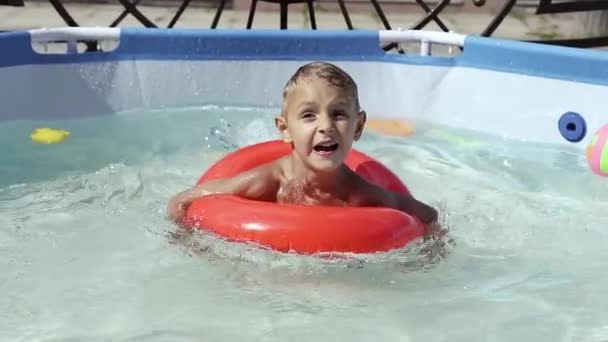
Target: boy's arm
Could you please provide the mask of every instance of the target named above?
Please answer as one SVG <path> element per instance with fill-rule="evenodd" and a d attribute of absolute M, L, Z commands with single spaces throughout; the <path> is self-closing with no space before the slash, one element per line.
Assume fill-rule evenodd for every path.
<path fill-rule="evenodd" d="M 394 192 L 388 192 L 390 196 L 396 205 L 395 208 L 403 211 L 416 217 L 426 225 L 424 236 L 424 241 L 436 241 L 424 248 L 425 252 L 431 256 L 438 254 L 444 257 L 446 253 L 445 246 L 444 237 L 447 233 L 447 230 L 441 227 L 438 221 L 438 214 L 437 210 L 426 204 L 417 200 L 412 196 Z"/>
<path fill-rule="evenodd" d="M 370 193 L 373 194 L 374 202 L 379 205 L 396 209 L 417 217 L 421 221 L 426 224 L 430 223 L 437 220 L 438 214 L 436 210 L 430 206 L 417 200 L 413 196 L 391 191 L 388 191 L 378 186 L 372 184 L 368 184 L 371 186 Z"/>
<path fill-rule="evenodd" d="M 177 194 L 170 201 L 167 208 L 167 214 L 172 220 L 177 221 L 181 218 L 188 204 L 198 198 L 214 194 L 229 194 L 251 199 L 265 200 L 271 197 L 273 191 L 276 193 L 277 184 L 276 177 L 273 176 L 273 168 L 269 165 L 264 165 L 239 174 L 231 178 L 220 179 L 216 179 L 208 181 Z"/>
<path fill-rule="evenodd" d="M 388 192 L 389 196 L 392 197 L 392 202 L 395 203 L 395 208 L 417 217 L 421 221 L 426 224 L 429 224 L 436 221 L 438 217 L 438 213 L 436 209 L 424 203 L 419 201 L 412 196 L 399 193 L 395 192 Z"/>

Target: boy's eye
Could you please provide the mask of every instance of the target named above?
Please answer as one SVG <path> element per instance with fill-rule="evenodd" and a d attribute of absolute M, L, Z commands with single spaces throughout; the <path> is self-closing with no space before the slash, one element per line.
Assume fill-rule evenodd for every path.
<path fill-rule="evenodd" d="M 336 111 L 335 113 L 334 111 L 334 116 L 338 118 L 344 118 L 348 116 L 346 112 L 344 111 Z"/>
<path fill-rule="evenodd" d="M 310 112 L 305 112 L 301 114 L 301 118 L 308 119 L 314 118 L 314 113 Z"/>

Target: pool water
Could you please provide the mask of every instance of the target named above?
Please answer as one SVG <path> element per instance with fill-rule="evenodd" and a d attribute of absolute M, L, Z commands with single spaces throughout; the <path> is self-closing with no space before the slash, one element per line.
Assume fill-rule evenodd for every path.
<path fill-rule="evenodd" d="M 514 341 L 608 341 L 606 258 L 608 235 L 608 180 L 590 173 L 581 150 L 511 141 L 442 127 L 426 127 L 410 138 L 392 138 L 369 132 L 354 146 L 378 158 L 397 173 L 419 199 L 438 207 L 447 235 L 441 244 L 424 243 L 381 255 L 364 255 L 341 261 L 273 253 L 242 244 L 231 244 L 204 234 L 175 234 L 177 228 L 164 218 L 166 203 L 172 195 L 192 185 L 206 168 L 228 151 L 253 143 L 278 137 L 271 121 L 276 109 L 207 106 L 129 113 L 70 121 L 0 123 L 0 270 L 0 340 L 13 341 L 338 341 Z M 31 143 L 29 134 L 36 127 L 52 127 L 70 130 L 73 134 L 61 144 L 41 145 Z"/>

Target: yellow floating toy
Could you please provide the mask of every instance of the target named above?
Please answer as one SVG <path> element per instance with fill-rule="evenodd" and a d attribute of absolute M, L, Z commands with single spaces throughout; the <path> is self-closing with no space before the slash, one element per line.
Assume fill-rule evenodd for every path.
<path fill-rule="evenodd" d="M 50 128 L 36 128 L 31 134 L 31 140 L 36 143 L 47 144 L 52 144 L 61 142 L 68 137 L 71 133 L 68 131 Z"/>

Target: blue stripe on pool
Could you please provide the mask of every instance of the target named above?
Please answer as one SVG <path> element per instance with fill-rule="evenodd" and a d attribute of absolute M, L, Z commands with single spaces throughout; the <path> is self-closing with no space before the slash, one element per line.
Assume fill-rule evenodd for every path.
<path fill-rule="evenodd" d="M 458 58 L 458 65 L 543 77 L 599 84 L 608 84 L 608 53 L 595 50 L 563 47 L 543 44 L 521 42 L 509 40 L 493 39 L 482 37 L 468 36 L 465 41 L 464 55 Z"/>
<path fill-rule="evenodd" d="M 38 54 L 31 49 L 30 38 L 28 32 L 0 33 L 0 67 L 37 64 L 52 64 L 131 60 L 297 60 L 361 61 L 443 66 L 460 66 L 596 84 L 608 84 L 608 54 L 600 51 L 570 48 L 471 36 L 467 37 L 463 54 L 455 57 L 427 57 L 412 55 L 385 54 L 380 46 L 377 31 L 358 30 L 354 31 L 264 30 L 158 29 L 133 28 L 122 29 L 119 47 L 115 51 L 83 54 L 62 54 L 58 55 Z"/>

